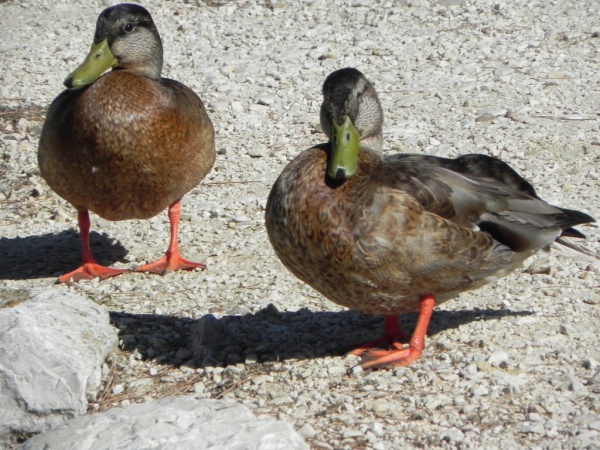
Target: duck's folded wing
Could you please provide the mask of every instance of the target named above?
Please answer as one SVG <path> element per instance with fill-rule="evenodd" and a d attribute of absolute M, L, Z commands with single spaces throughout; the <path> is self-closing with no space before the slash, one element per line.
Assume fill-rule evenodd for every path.
<path fill-rule="evenodd" d="M 485 170 L 473 165 L 470 169 L 461 166 L 461 172 L 456 167 L 457 160 L 449 160 L 413 155 L 404 157 L 388 159 L 380 175 L 383 182 L 388 186 L 402 191 L 412 196 L 425 210 L 462 226 L 487 232 L 497 241 L 518 252 L 535 251 L 550 244 L 560 236 L 563 231 L 578 224 L 595 221 L 591 216 L 581 212 L 555 207 L 543 201 L 527 188 L 528 184 L 520 183 L 521 178 L 504 163 L 505 167 L 512 171 L 509 181 L 504 181 L 506 172 Z"/>

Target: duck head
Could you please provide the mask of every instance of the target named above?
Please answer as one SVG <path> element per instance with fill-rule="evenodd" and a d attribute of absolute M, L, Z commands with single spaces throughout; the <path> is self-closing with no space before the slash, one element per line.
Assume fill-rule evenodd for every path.
<path fill-rule="evenodd" d="M 372 85 L 361 72 L 353 68 L 344 68 L 331 73 L 326 79 L 323 86 L 323 102 L 321 106 L 320 116 L 321 126 L 329 138 L 330 148 L 327 169 L 327 176 L 332 180 L 338 183 L 343 182 L 354 175 L 359 167 L 359 151 L 370 151 L 381 156 L 383 111 L 376 92 Z"/>
<path fill-rule="evenodd" d="M 108 69 L 121 70 L 130 70 L 153 79 L 160 78 L 163 60 L 163 52 L 161 39 L 157 29 L 148 11 L 141 6 L 133 4 L 119 4 L 104 10 L 98 17 L 93 44 L 85 61 L 65 79 L 64 83 L 67 88 L 76 89 L 90 85 L 95 81 Z"/>

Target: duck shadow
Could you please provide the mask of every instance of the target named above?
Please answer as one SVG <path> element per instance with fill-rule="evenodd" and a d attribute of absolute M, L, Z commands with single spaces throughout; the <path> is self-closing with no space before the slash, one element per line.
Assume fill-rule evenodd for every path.
<path fill-rule="evenodd" d="M 0 279 L 7 280 L 23 280 L 59 276 L 76 268 L 81 262 L 81 248 L 79 232 L 71 229 L 56 233 L 49 233 L 41 235 L 11 238 L 0 237 Z M 97 262 L 104 265 L 111 265 L 117 262 L 124 262 L 128 251 L 117 241 L 103 233 L 90 232 L 90 248 Z"/>
<path fill-rule="evenodd" d="M 382 336 L 383 317 L 367 315 L 354 311 L 328 312 L 312 312 L 306 308 L 295 312 L 279 312 L 272 304 L 256 313 L 237 316 L 224 316 L 218 319 L 209 314 L 197 320 L 169 316 L 139 315 L 120 312 L 110 312 L 111 322 L 117 329 L 123 350 L 139 352 L 143 357 L 165 365 L 199 367 L 219 367 L 246 362 L 264 363 L 268 362 L 341 356 L 365 342 Z M 429 338 L 445 330 L 476 321 L 498 320 L 507 317 L 526 316 L 534 313 L 529 311 L 495 310 L 484 309 L 460 311 L 434 311 L 427 334 Z M 409 335 L 415 327 L 417 313 L 400 315 L 400 325 Z"/>

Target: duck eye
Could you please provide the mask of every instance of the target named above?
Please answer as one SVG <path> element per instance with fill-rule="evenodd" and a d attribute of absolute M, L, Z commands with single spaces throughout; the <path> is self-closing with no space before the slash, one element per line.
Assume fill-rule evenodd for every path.
<path fill-rule="evenodd" d="M 131 23 L 127 23 L 123 28 L 123 30 L 127 33 L 129 33 L 133 31 L 134 27 L 135 26 Z"/>

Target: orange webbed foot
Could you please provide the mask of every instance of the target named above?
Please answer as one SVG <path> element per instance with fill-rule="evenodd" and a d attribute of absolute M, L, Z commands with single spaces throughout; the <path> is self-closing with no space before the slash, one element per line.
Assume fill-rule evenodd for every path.
<path fill-rule="evenodd" d="M 76 282 L 80 280 L 89 280 L 97 277 L 103 279 L 109 278 L 118 275 L 128 272 L 128 270 L 110 268 L 94 263 L 84 263 L 78 268 L 70 272 L 59 277 L 56 283 L 66 283 L 71 281 Z"/>
<path fill-rule="evenodd" d="M 391 348 L 400 349 L 405 346 L 400 341 L 408 341 L 407 335 L 400 329 L 397 315 L 390 315 L 385 316 L 383 337 L 367 342 L 349 353 L 355 356 L 362 356 L 375 350 L 383 348 Z"/>
<path fill-rule="evenodd" d="M 170 256 L 166 255 L 156 261 L 146 264 L 135 269 L 136 272 L 144 272 L 162 275 L 172 271 L 183 270 L 192 270 L 196 269 L 205 270 L 206 266 L 202 263 L 198 263 L 187 260 L 178 255 L 174 255 Z"/>
<path fill-rule="evenodd" d="M 368 351 L 362 355 L 362 359 L 360 366 L 363 370 L 381 368 L 406 367 L 419 358 L 422 352 L 422 348 L 411 348 L 410 346 L 407 348 L 396 348 L 388 350 L 372 350 Z"/>
<path fill-rule="evenodd" d="M 203 270 L 207 267 L 202 263 L 192 262 L 181 257 L 180 256 L 176 258 L 173 257 L 169 258 L 166 255 L 156 261 L 146 264 L 135 269 L 134 271 L 152 273 L 162 275 L 172 271 L 183 270 L 193 270 L 197 268 Z"/>
<path fill-rule="evenodd" d="M 414 332 L 407 344 L 400 343 L 400 339 L 405 339 L 406 337 L 399 328 L 398 323 L 397 316 L 386 316 L 384 328 L 384 336 L 377 340 L 370 342 L 351 352 L 352 355 L 362 356 L 362 362 L 358 365 L 359 371 L 351 370 L 353 372 L 360 372 L 360 370 L 397 367 L 400 366 L 404 367 L 409 365 L 420 357 L 424 346 L 426 333 L 433 309 L 435 305 L 435 299 L 433 295 L 423 295 L 419 302 L 419 314 Z M 380 344 L 386 344 L 387 349 L 382 349 L 374 348 Z"/>

